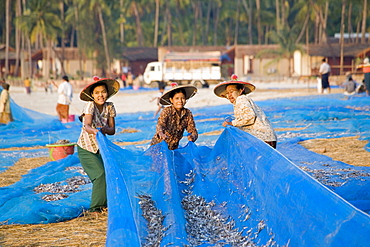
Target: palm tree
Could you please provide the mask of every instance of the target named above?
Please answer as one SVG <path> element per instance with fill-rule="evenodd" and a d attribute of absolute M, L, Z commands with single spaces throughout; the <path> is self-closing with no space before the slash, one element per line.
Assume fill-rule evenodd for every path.
<path fill-rule="evenodd" d="M 363 8 L 362 23 L 361 32 L 362 34 L 361 39 L 361 43 L 364 44 L 366 43 L 365 32 L 366 34 L 366 27 L 367 13 L 368 9 L 367 4 L 367 0 L 363 0 Z"/>
<path fill-rule="evenodd" d="M 9 49 L 10 41 L 9 43 L 10 33 L 10 0 L 6 0 L 6 37 L 5 57 L 5 70 L 4 77 L 8 77 L 7 76 L 9 72 Z"/>
<path fill-rule="evenodd" d="M 46 45 L 47 49 L 46 63 L 45 64 L 43 70 L 44 75 L 49 79 L 50 71 L 50 61 L 51 47 L 53 43 L 57 40 L 57 35 L 61 29 L 61 24 L 59 16 L 54 13 L 58 13 L 58 4 L 52 1 L 44 0 L 30 0 L 24 14 L 18 18 L 17 22 L 20 29 L 24 32 L 26 36 L 30 37 L 31 44 L 35 44 L 41 35 L 43 43 L 42 45 Z"/>
<path fill-rule="evenodd" d="M 303 51 L 302 47 L 298 44 L 296 42 L 298 30 L 301 28 L 297 25 L 290 29 L 286 24 L 285 26 L 280 29 L 280 31 L 273 31 L 268 34 L 273 41 L 277 44 L 279 44 L 279 49 L 273 50 L 275 49 L 268 49 L 262 50 L 257 53 L 257 57 L 261 57 L 267 54 L 273 54 L 276 58 L 272 60 L 269 64 L 274 63 L 282 59 L 288 59 L 288 65 L 289 77 L 293 75 L 292 67 L 293 57 L 295 51 Z"/>

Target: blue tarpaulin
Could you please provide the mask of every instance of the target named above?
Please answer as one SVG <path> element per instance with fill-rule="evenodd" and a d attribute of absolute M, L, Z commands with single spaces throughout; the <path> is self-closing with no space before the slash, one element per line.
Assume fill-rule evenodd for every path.
<path fill-rule="evenodd" d="M 370 170 L 366 167 L 354 167 L 307 150 L 297 143 L 308 139 L 356 136 L 363 140 L 368 140 L 370 135 L 368 107 L 370 99 L 361 95 L 349 97 L 334 95 L 311 96 L 269 100 L 258 102 L 270 119 L 277 132 L 279 141 L 277 151 L 258 139 L 233 127 L 223 128 L 221 124 L 225 116 L 232 115 L 232 105 L 192 109 L 200 136 L 196 143 L 182 141 L 179 149 L 170 152 L 164 142 L 149 147 L 149 142 L 155 130 L 156 119 L 152 119 L 152 113 L 119 114 L 116 120 L 117 135 L 108 137 L 98 134 L 98 142 L 106 166 L 108 191 L 108 219 L 107 246 L 149 246 L 155 242 L 163 246 L 215 246 L 219 245 L 254 246 L 367 246 L 369 241 L 370 216 L 369 182 Z M 91 191 L 91 183 L 74 184 L 71 191 L 71 178 L 80 181 L 87 178 L 83 173 L 76 154 L 61 160 L 50 162 L 33 170 L 19 181 L 9 186 L 0 188 L 0 220 L 3 224 L 46 223 L 64 221 L 78 216 L 88 208 Z M 12 107 L 18 111 L 16 121 L 9 125 L 0 126 L 0 148 L 45 145 L 59 139 L 77 140 L 81 126 L 79 122 L 60 124 L 55 118 L 19 107 L 12 101 Z M 46 151 L 38 150 L 0 151 L 2 158 L 0 172 L 15 163 L 20 152 L 24 157 L 44 156 Z M 58 195 L 56 201 L 46 201 L 48 195 Z M 53 191 L 45 189 L 44 185 L 52 185 L 58 189 Z M 33 119 L 29 123 L 24 120 L 24 115 Z M 130 127 L 138 131 L 124 132 Z M 317 177 L 318 172 L 326 176 Z M 44 192 L 37 192 L 42 187 Z"/>

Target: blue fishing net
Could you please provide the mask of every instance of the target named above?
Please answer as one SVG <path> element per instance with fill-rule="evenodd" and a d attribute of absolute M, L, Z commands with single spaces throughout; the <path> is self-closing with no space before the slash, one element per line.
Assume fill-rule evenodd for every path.
<path fill-rule="evenodd" d="M 335 94 L 268 100 L 258 102 L 271 121 L 278 135 L 278 150 L 274 149 L 252 136 L 233 127 L 223 128 L 221 124 L 224 118 L 234 112 L 231 105 L 191 109 L 200 135 L 196 143 L 188 143 L 184 137 L 178 150 L 170 151 L 163 142 L 149 148 L 150 140 L 155 131 L 156 120 L 152 118 L 153 112 L 121 114 L 116 118 L 117 134 L 113 136 L 98 135 L 99 146 L 106 166 L 108 191 L 108 219 L 107 246 L 149 246 L 159 242 L 161 246 L 240 246 L 247 243 L 252 246 L 366 246 L 369 241 L 369 167 L 354 167 L 321 155 L 311 152 L 299 145 L 300 141 L 318 138 L 329 138 L 357 136 L 362 140 L 369 140 L 369 108 L 370 98 L 363 95 L 347 96 Z M 33 170 L 11 186 L 0 188 L 0 220 L 3 224 L 46 223 L 62 221 L 77 217 L 88 207 L 91 193 L 91 184 L 81 169 L 78 158 L 75 154 L 61 160 L 50 162 Z M 66 124 L 62 124 L 52 117 L 18 107 L 19 115 L 30 117 L 32 121 L 17 118 L 13 124 L 0 126 L 0 147 L 44 145 L 58 139 L 77 141 L 81 126 L 78 121 Z M 17 155 L 21 154 L 25 157 L 41 156 L 44 151 L 38 150 L 0 151 L 2 159 L 0 169 L 5 170 L 17 161 Z M 12 102 L 13 112 L 17 106 Z"/>

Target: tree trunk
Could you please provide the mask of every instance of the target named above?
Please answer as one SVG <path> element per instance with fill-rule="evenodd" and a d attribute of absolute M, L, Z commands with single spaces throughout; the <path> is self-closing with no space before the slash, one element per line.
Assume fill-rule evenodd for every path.
<path fill-rule="evenodd" d="M 198 25 L 198 21 L 200 16 L 201 10 L 202 12 L 201 6 L 199 1 L 196 1 L 196 2 L 192 4 L 193 8 L 194 17 L 193 22 L 193 30 L 192 45 L 195 46 L 196 46 L 198 33 L 203 33 L 199 30 Z"/>
<path fill-rule="evenodd" d="M 304 21 L 303 26 L 299 35 L 298 36 L 297 41 L 296 39 L 295 43 L 299 43 L 300 41 L 307 29 L 307 25 L 309 20 L 310 14 L 310 6 L 308 3 L 306 17 Z"/>
<path fill-rule="evenodd" d="M 169 8 L 166 9 L 167 23 L 167 30 L 168 42 L 168 46 L 172 46 L 172 27 L 171 29 L 172 20 L 170 10 Z"/>
<path fill-rule="evenodd" d="M 248 42 L 249 44 L 253 44 L 253 40 L 252 25 L 253 20 L 252 7 L 252 0 L 249 0 L 249 7 L 246 0 L 242 0 L 244 1 L 242 2 L 248 16 Z M 238 5 L 238 10 L 239 8 L 239 3 Z"/>
<path fill-rule="evenodd" d="M 239 11 L 240 7 L 240 0 L 237 1 L 237 6 L 236 21 L 235 25 L 234 38 L 234 45 L 237 45 L 238 43 L 238 37 L 239 21 L 240 9 Z"/>
<path fill-rule="evenodd" d="M 61 40 L 61 44 L 62 52 L 60 60 L 61 66 L 61 70 L 62 75 L 66 75 L 64 66 L 65 56 L 65 26 L 64 9 L 64 1 L 60 2 L 61 17 L 62 25 Z M 55 78 L 57 75 L 57 71 L 55 71 Z"/>
<path fill-rule="evenodd" d="M 344 38 L 345 23 L 344 25 L 345 18 L 346 2 L 346 1 L 347 0 L 342 0 L 342 6 L 341 21 L 340 38 L 340 75 L 344 74 L 343 73 L 343 56 Z"/>
<path fill-rule="evenodd" d="M 20 75 L 19 71 L 20 57 L 21 41 L 20 37 L 21 33 L 19 29 L 16 25 L 15 36 L 15 43 L 16 55 L 16 59 L 14 75 L 18 77 Z M 20 15 L 21 17 L 21 1 L 19 0 L 17 0 L 16 3 L 15 10 L 17 19 Z"/>
<path fill-rule="evenodd" d="M 102 7 L 98 6 L 98 14 L 101 27 L 102 31 L 103 41 L 105 54 L 107 66 L 108 77 L 109 76 L 111 75 L 111 70 L 110 57 L 108 47 L 106 34 L 104 21 L 101 8 Z"/>
<path fill-rule="evenodd" d="M 261 13 L 260 13 L 261 11 L 260 0 L 256 0 L 256 4 L 257 12 L 256 10 L 257 19 L 257 23 L 258 39 L 258 44 L 260 45 L 262 42 L 262 35 L 261 18 Z"/>
<path fill-rule="evenodd" d="M 144 44 L 143 31 L 142 30 L 140 17 L 136 2 L 132 2 L 132 6 L 135 17 L 136 27 L 136 34 L 138 45 L 139 46 L 141 47 L 145 45 Z"/>
<path fill-rule="evenodd" d="M 279 0 L 275 0 L 276 10 L 276 30 L 279 31 L 280 29 L 280 7 Z"/>
<path fill-rule="evenodd" d="M 124 43 L 125 36 L 124 35 L 124 25 L 123 20 L 124 16 L 122 12 L 124 4 L 124 0 L 120 0 L 120 13 L 121 11 L 120 16 L 121 21 L 120 24 L 120 41 L 122 46 Z"/>
<path fill-rule="evenodd" d="M 215 11 L 214 26 L 214 33 L 213 37 L 214 35 L 213 40 L 214 46 L 218 45 L 217 44 L 217 35 L 218 27 L 219 17 L 219 13 L 220 9 L 218 5 L 215 7 Z"/>
<path fill-rule="evenodd" d="M 156 5 L 155 20 L 154 37 L 153 46 L 156 47 L 157 47 L 158 41 L 158 34 L 159 18 L 159 14 L 160 0 L 156 0 Z"/>
<path fill-rule="evenodd" d="M 249 0 L 249 5 L 248 20 L 249 20 L 248 27 L 249 40 L 249 44 L 252 45 L 253 43 L 253 35 L 252 28 L 253 18 L 253 14 L 252 10 L 253 10 L 252 0 Z"/>
<path fill-rule="evenodd" d="M 367 0 L 364 0 L 363 8 L 362 21 L 361 34 L 362 32 L 361 43 L 361 44 L 365 44 L 366 42 L 366 36 L 365 38 L 366 31 L 366 27 L 367 11 L 368 11 L 367 6 Z"/>
<path fill-rule="evenodd" d="M 6 0 L 6 19 L 5 23 L 6 27 L 6 39 L 5 56 L 5 71 L 4 75 L 5 79 L 8 75 L 9 73 L 9 49 L 10 41 L 9 43 L 10 31 L 10 0 Z"/>
<path fill-rule="evenodd" d="M 352 43 L 353 43 L 353 38 L 351 36 L 353 32 L 351 19 L 352 17 L 352 12 L 353 6 L 352 2 L 349 3 L 348 14 L 348 20 L 347 27 L 349 38 L 349 42 Z"/>
<path fill-rule="evenodd" d="M 323 25 L 322 42 L 326 44 L 327 42 L 327 22 L 329 10 L 329 1 L 326 1 L 325 7 L 325 11 L 324 16 L 325 16 L 323 24 Z"/>
<path fill-rule="evenodd" d="M 208 43 L 209 28 L 210 22 L 210 17 L 212 6 L 213 1 L 211 0 L 210 0 L 208 5 L 207 12 L 205 28 L 205 35 L 203 35 L 203 45 L 207 45 Z"/>
<path fill-rule="evenodd" d="M 79 15 L 78 4 L 77 6 L 76 2 L 73 2 L 74 6 L 75 14 L 75 21 L 76 21 L 75 25 L 77 40 L 79 40 L 79 38 L 83 39 L 83 37 L 80 37 L 81 31 L 80 33 Z M 79 63 L 79 71 L 80 71 L 79 75 L 81 80 L 83 80 L 84 76 L 84 72 L 82 68 L 82 49 L 80 46 L 80 42 L 77 42 L 78 55 Z"/>

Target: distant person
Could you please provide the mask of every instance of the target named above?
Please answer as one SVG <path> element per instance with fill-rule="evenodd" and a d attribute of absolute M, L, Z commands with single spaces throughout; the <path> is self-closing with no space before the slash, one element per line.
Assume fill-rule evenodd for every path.
<path fill-rule="evenodd" d="M 58 87 L 58 100 L 56 108 L 57 114 L 58 112 L 59 120 L 63 123 L 64 123 L 68 122 L 69 114 L 69 105 L 71 104 L 73 95 L 73 90 L 72 86 L 69 81 L 69 78 L 66 76 L 62 76 L 63 81 Z"/>
<path fill-rule="evenodd" d="M 3 90 L 1 91 L 0 100 L 0 123 L 7 124 L 10 122 L 14 121 L 13 120 L 12 114 L 10 106 L 10 100 L 9 89 L 10 85 L 4 82 L 2 85 Z"/>
<path fill-rule="evenodd" d="M 122 73 L 121 78 L 123 84 L 123 88 L 125 88 L 126 87 L 126 83 L 127 77 L 125 73 Z"/>
<path fill-rule="evenodd" d="M 155 118 L 161 110 L 164 108 L 164 104 L 163 106 L 160 102 L 160 99 L 162 96 L 164 92 L 165 87 L 163 86 L 165 85 L 160 85 L 159 87 L 159 91 L 157 96 L 151 99 L 150 102 L 153 102 L 155 99 L 158 107 L 157 110 L 154 115 Z"/>
<path fill-rule="evenodd" d="M 112 102 L 107 102 L 107 100 L 119 91 L 120 86 L 118 81 L 111 79 L 101 79 L 97 77 L 94 77 L 94 81 L 83 89 L 80 94 L 80 99 L 86 102 L 81 119 L 83 123 L 81 133 L 77 143 L 78 156 L 82 166 L 92 182 L 93 185 L 89 212 L 100 212 L 107 207 L 106 184 L 104 165 L 96 138 L 96 135 L 99 131 L 104 134 L 111 135 L 115 135 L 115 124 L 116 110 Z"/>
<path fill-rule="evenodd" d="M 351 74 L 347 74 L 347 76 L 346 80 L 341 86 L 345 89 L 344 94 L 347 95 L 352 95 L 356 94 L 356 90 L 358 85 L 356 81 L 354 80 L 353 79 Z"/>
<path fill-rule="evenodd" d="M 320 67 L 319 71 L 321 78 L 322 87 L 321 89 L 321 93 L 324 93 L 326 89 L 329 94 L 330 92 L 330 88 L 329 77 L 331 70 L 330 65 L 327 63 L 325 58 L 323 58 L 322 61 L 322 63 Z"/>
<path fill-rule="evenodd" d="M 31 79 L 30 81 L 29 77 L 26 77 L 25 81 L 24 79 L 24 84 L 26 91 L 27 94 L 31 94 Z"/>
<path fill-rule="evenodd" d="M 131 72 L 130 70 L 127 75 L 127 79 L 126 80 L 127 84 L 129 87 L 133 87 L 133 83 L 134 77 L 132 73 Z"/>
<path fill-rule="evenodd" d="M 156 128 L 156 132 L 153 137 L 151 141 L 150 145 L 154 145 L 164 141 L 167 143 L 169 149 L 172 150 L 177 149 L 180 141 L 183 137 L 183 134 L 186 128 L 188 134 L 187 139 L 192 142 L 196 141 L 198 137 L 198 134 L 192 114 L 190 110 L 184 107 L 188 99 L 194 96 L 197 91 L 197 87 L 190 85 L 186 85 L 182 86 L 176 86 L 171 89 L 161 96 L 160 100 L 160 104 L 169 106 L 164 108 L 159 116 Z"/>
<path fill-rule="evenodd" d="M 215 86 L 214 93 L 218 96 L 228 99 L 234 106 L 234 114 L 235 120 L 227 119 L 221 124 L 225 127 L 228 125 L 234 126 L 256 137 L 265 142 L 274 148 L 277 146 L 277 136 L 270 122 L 261 108 L 255 104 L 253 100 L 247 95 L 256 89 L 254 85 L 243 81 L 239 81 L 237 75 L 232 75 L 230 81 L 222 82 Z"/>
<path fill-rule="evenodd" d="M 366 57 L 363 62 L 363 64 L 358 67 L 361 68 L 362 68 L 364 75 L 364 83 L 366 88 L 366 92 L 367 96 L 370 96 L 370 63 L 369 58 Z"/>

